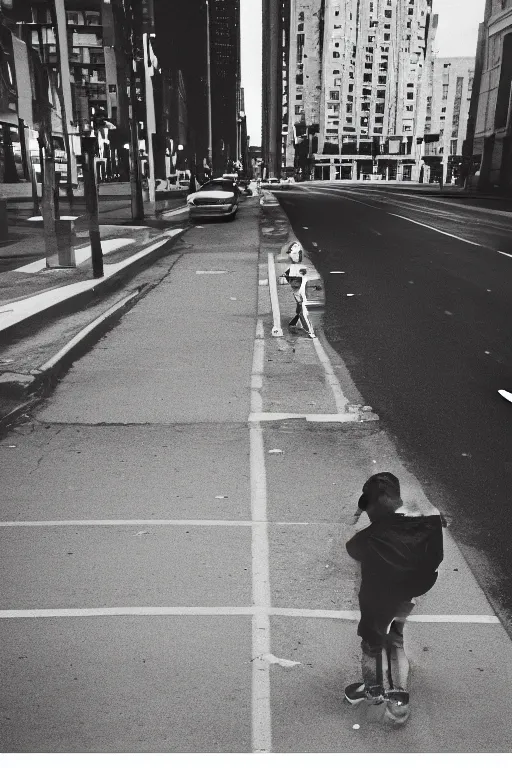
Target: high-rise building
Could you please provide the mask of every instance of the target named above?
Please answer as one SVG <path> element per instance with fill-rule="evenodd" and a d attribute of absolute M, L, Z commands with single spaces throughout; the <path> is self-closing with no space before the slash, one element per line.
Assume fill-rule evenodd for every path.
<path fill-rule="evenodd" d="M 215 174 L 234 168 L 240 158 L 239 133 L 238 125 L 241 101 L 240 96 L 241 75 L 240 62 L 240 0 L 209 0 L 211 88 L 211 98 L 213 169 Z"/>
<path fill-rule="evenodd" d="M 468 173 L 474 177 L 472 182 L 482 189 L 496 187 L 500 187 L 508 191 L 512 190 L 512 0 L 486 0 L 484 20 L 480 26 L 475 73 L 474 96 L 471 103 L 466 147 L 468 158 Z"/>
<path fill-rule="evenodd" d="M 452 182 L 457 178 L 463 158 L 463 145 L 465 140 L 475 69 L 475 60 L 471 57 L 456 57 L 454 58 L 434 58 L 431 64 L 431 72 L 425 92 L 426 102 L 424 114 L 422 152 L 423 170 L 422 181 L 439 181 L 442 173 L 444 182 Z M 421 138 L 422 125 L 420 121 L 419 132 Z"/>
<path fill-rule="evenodd" d="M 289 63 L 289 8 L 294 0 L 262 0 L 262 136 L 263 174 L 268 177 L 281 175 L 284 135 L 283 119 L 288 113 Z"/>
<path fill-rule="evenodd" d="M 290 169 L 293 164 L 298 175 L 322 179 L 362 179 L 367 178 L 412 179 L 418 176 L 416 152 L 413 144 L 417 129 L 418 96 L 427 48 L 432 0 L 292 0 L 290 16 L 288 119 L 286 165 Z"/>

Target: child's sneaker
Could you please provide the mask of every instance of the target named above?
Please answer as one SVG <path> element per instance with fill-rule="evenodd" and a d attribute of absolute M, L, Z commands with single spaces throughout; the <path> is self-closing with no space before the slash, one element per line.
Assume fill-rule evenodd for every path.
<path fill-rule="evenodd" d="M 352 705 L 356 705 L 366 700 L 366 689 L 364 683 L 354 683 L 349 685 L 345 689 L 345 700 L 349 702 Z"/>
<path fill-rule="evenodd" d="M 407 721 L 410 715 L 409 694 L 404 689 L 398 688 L 386 692 L 387 707 L 384 719 L 395 725 L 402 725 Z"/>
<path fill-rule="evenodd" d="M 366 688 L 364 683 L 354 683 L 349 685 L 345 689 L 345 699 L 352 705 L 356 705 L 364 701 L 372 700 L 373 702 L 381 699 L 384 700 L 384 692 L 381 686 L 376 686 L 372 688 Z"/>

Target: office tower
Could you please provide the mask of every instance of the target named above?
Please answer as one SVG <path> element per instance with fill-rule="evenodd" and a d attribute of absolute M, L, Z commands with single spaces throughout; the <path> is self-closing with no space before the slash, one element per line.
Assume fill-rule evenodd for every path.
<path fill-rule="evenodd" d="M 209 0 L 211 89 L 212 148 L 213 152 L 213 172 L 217 174 L 234 169 L 240 158 L 239 136 L 240 88 L 241 81 L 240 68 L 240 0 Z"/>
<path fill-rule="evenodd" d="M 511 98 L 512 76 L 512 0 L 487 0 L 483 22 L 480 26 L 475 71 L 474 96 L 471 103 L 466 148 L 468 156 L 468 171 L 471 182 L 483 189 L 497 187 L 510 191 L 512 187 L 512 102 Z"/>
<path fill-rule="evenodd" d="M 313 176 L 318 179 L 364 179 L 368 178 L 411 179 L 418 175 L 416 152 L 413 143 L 417 128 L 418 95 L 427 48 L 432 0 L 293 0 L 290 16 L 290 79 L 287 165 L 291 164 L 291 141 L 295 147 L 294 170 L 303 177 Z"/>

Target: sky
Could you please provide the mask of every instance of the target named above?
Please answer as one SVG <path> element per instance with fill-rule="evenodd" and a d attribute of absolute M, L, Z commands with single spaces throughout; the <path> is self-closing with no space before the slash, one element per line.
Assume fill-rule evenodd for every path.
<path fill-rule="evenodd" d="M 261 145 L 261 94 L 262 86 L 261 67 L 261 17 L 262 9 L 261 0 L 241 0 L 241 53 L 242 85 L 244 89 L 248 131 L 251 145 Z M 479 23 L 483 20 L 485 0 L 434 0 L 432 11 L 440 16 L 436 43 L 437 54 L 441 57 L 456 56 L 471 56 L 475 55 L 478 27 Z"/>

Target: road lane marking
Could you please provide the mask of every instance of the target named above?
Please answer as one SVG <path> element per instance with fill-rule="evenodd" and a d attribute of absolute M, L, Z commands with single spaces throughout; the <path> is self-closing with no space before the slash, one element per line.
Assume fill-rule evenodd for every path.
<path fill-rule="evenodd" d="M 487 248 L 487 246 L 466 239 L 444 231 L 439 229 L 415 220 L 393 213 L 389 213 L 388 215 L 405 220 L 431 230 L 466 243 L 479 247 L 483 248 Z"/>
<path fill-rule="evenodd" d="M 294 413 L 268 412 L 255 412 L 250 414 L 249 418 L 249 422 L 265 422 L 304 419 L 308 422 L 331 422 L 335 423 L 354 422 L 360 421 L 360 415 L 356 412 L 353 413 L 341 412 L 334 414 L 322 414 L 318 413 L 314 414 Z"/>
<path fill-rule="evenodd" d="M 334 398 L 338 414 L 345 414 L 345 409 L 349 402 L 343 393 L 341 386 L 335 374 L 329 359 L 323 348 L 319 339 L 315 337 L 313 341 L 318 358 L 323 366 L 325 378 L 327 383 L 330 387 Z"/>
<path fill-rule="evenodd" d="M 268 252 L 268 280 L 273 318 L 272 337 L 283 337 L 283 332 L 281 322 L 280 310 L 277 289 L 277 283 L 274 257 L 273 253 Z"/>
<path fill-rule="evenodd" d="M 139 616 L 249 616 L 256 618 L 264 616 L 265 620 L 258 628 L 258 634 L 262 629 L 267 638 L 269 634 L 269 616 L 315 619 L 331 619 L 345 621 L 360 621 L 360 612 L 349 610 L 343 611 L 315 609 L 289 608 L 267 608 L 263 615 L 259 606 L 246 606 L 147 606 L 125 607 L 33 609 L 0 609 L 0 619 L 37 618 L 73 618 L 96 617 Z M 501 625 L 500 619 L 496 615 L 419 614 L 408 617 L 407 621 L 413 623 L 466 624 L 484 624 Z M 259 721 L 258 725 L 268 729 L 270 724 L 269 717 L 270 713 L 269 700 L 258 695 L 256 708 L 258 712 Z M 257 735 L 264 736 L 263 740 L 258 741 L 258 745 L 267 745 L 270 751 L 270 730 Z M 270 691 L 265 685 L 265 690 L 258 688 L 257 694 L 266 693 Z M 268 661 L 263 675 L 268 679 Z M 259 652 L 262 656 L 271 652 L 267 650 Z"/>
<path fill-rule="evenodd" d="M 497 252 L 501 254 L 502 255 L 504 255 L 508 257 L 512 258 L 512 254 L 506 253 L 508 252 L 499 251 Z"/>
<path fill-rule="evenodd" d="M 264 441 L 261 423 L 257 418 L 261 413 L 263 404 L 261 390 L 263 385 L 264 363 L 264 332 L 263 321 L 261 317 L 257 320 L 251 380 L 251 412 L 249 416 L 251 518 L 252 527 L 251 546 L 252 570 L 252 595 L 253 603 L 252 626 L 252 692 L 251 711 L 252 753 L 271 753 L 270 664 L 268 660 L 271 651 L 270 642 L 270 620 L 268 611 L 271 605 L 269 544 L 267 512 L 267 488 Z M 268 253 L 269 284 L 272 292 L 273 287 L 277 298 L 277 292 L 273 254 Z M 258 286 L 258 307 L 262 304 L 263 287 Z M 274 328 L 276 323 L 274 312 Z"/>
<path fill-rule="evenodd" d="M 245 520 L 222 520 L 200 519 L 185 520 L 181 519 L 172 520 L 138 519 L 119 520 L 105 519 L 88 519 L 90 520 L 24 521 L 6 521 L 0 522 L 0 528 L 55 527 L 83 527 L 134 526 L 142 527 L 159 526 L 182 526 L 187 527 L 200 526 L 251 527 L 262 523 L 261 521 Z M 270 525 L 310 525 L 310 523 L 289 521 L 271 521 Z"/>

